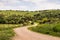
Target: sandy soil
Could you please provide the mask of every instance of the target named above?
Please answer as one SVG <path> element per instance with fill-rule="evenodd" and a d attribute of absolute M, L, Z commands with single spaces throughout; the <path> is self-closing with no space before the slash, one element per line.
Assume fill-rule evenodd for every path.
<path fill-rule="evenodd" d="M 29 26 L 25 27 L 22 27 L 14 29 L 15 34 L 16 32 L 15 38 L 14 36 L 12 40 L 60 40 L 60 37 L 55 37 L 48 35 L 38 33 L 34 32 L 31 31 L 26 28 L 30 27 L 31 26 Z M 32 25 L 32 26 L 36 26 L 37 25 Z"/>

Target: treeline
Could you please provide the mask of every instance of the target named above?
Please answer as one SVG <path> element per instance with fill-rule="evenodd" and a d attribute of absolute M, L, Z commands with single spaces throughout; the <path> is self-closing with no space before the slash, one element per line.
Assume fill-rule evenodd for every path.
<path fill-rule="evenodd" d="M 14 11 L 14 14 L 12 14 L 13 13 L 12 10 L 9 11 L 9 13 L 11 13 L 12 15 L 9 15 L 7 12 L 8 12 L 8 10 L 5 13 L 4 11 L 0 11 L 0 24 L 28 24 L 30 23 L 33 24 L 34 22 L 37 22 L 39 23 L 42 24 L 42 23 L 53 23 L 55 22 L 57 23 L 60 22 L 60 10 L 42 10 L 42 11 L 26 11 L 26 12 L 23 11 L 20 11 L 23 12 L 22 15 L 20 15 L 21 13 L 19 11 Z M 27 13 L 25 15 L 23 15 L 24 13 Z M 17 15 L 18 13 L 19 12 L 19 15 Z M 2 14 L 1 12 L 3 12 Z M 5 15 L 6 13 L 7 15 Z M 15 13 L 15 12 L 17 12 Z M 33 12 L 35 12 L 33 13 Z M 17 14 L 16 13 L 17 13 Z M 35 14 L 34 14 L 35 13 Z"/>

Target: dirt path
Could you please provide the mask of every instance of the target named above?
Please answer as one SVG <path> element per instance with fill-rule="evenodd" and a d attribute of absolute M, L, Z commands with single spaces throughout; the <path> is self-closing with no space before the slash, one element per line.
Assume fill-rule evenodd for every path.
<path fill-rule="evenodd" d="M 60 40 L 60 38 L 59 37 L 55 37 L 47 35 L 34 32 L 31 31 L 26 28 L 31 27 L 29 26 L 28 26 L 26 27 L 22 27 L 14 29 L 14 31 L 16 34 L 14 38 L 12 39 L 15 40 Z M 32 25 L 32 26 L 36 26 L 37 25 Z"/>

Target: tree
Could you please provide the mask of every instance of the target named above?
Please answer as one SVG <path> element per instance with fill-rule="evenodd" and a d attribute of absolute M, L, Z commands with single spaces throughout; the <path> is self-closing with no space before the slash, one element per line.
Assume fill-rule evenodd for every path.
<path fill-rule="evenodd" d="M 0 23 L 5 23 L 4 17 L 6 17 L 2 14 L 0 14 Z"/>

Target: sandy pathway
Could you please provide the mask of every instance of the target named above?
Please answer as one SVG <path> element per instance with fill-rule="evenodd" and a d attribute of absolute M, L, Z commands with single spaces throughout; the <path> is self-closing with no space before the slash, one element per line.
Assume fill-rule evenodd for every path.
<path fill-rule="evenodd" d="M 59 37 L 55 37 L 47 35 L 34 32 L 31 31 L 27 29 L 28 25 L 27 27 L 22 27 L 14 29 L 14 31 L 16 34 L 14 38 L 12 39 L 15 40 L 60 40 L 60 38 Z M 37 25 L 33 25 L 31 26 L 35 26 Z"/>

